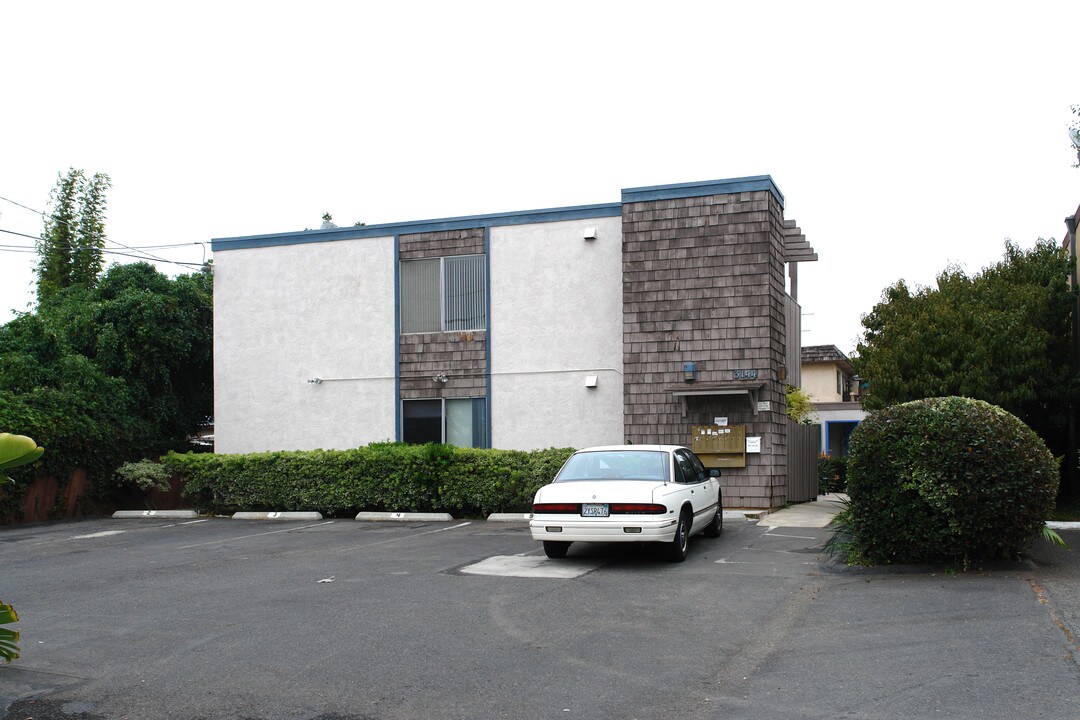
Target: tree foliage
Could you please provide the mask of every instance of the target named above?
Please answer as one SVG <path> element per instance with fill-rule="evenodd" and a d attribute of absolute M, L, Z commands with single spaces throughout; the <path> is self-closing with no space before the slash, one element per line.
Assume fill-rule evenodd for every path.
<path fill-rule="evenodd" d="M 111 184 L 109 176 L 98 172 L 88 179 L 83 170 L 71 168 L 66 175 L 60 176 L 50 198 L 51 211 L 38 244 L 37 289 L 38 300 L 43 301 L 66 287 L 94 288 L 102 269 L 105 231 L 106 192 Z"/>
<path fill-rule="evenodd" d="M 1077 380 L 1070 365 L 1070 315 L 1075 297 L 1067 282 L 1072 261 L 1053 241 L 1040 241 L 1027 252 L 1007 242 L 1003 260 L 971 277 L 954 267 L 939 274 L 935 287 L 911 291 L 903 281 L 885 290 L 881 301 L 863 318 L 864 334 L 857 350 L 856 370 L 869 386 L 862 403 L 869 411 L 928 397 L 959 396 L 981 399 L 1004 408 L 1035 430 L 1056 455 L 1065 454 L 1069 403 L 1077 394 Z"/>
<path fill-rule="evenodd" d="M 50 449 L 40 463 L 44 469 L 64 479 L 78 465 L 87 468 L 93 479 L 107 485 L 119 465 L 174 449 L 187 449 L 187 439 L 212 412 L 212 277 L 200 273 L 169 279 L 147 263 L 111 266 L 94 289 L 71 285 L 41 300 L 36 313 L 23 314 L 0 328 L 0 427 L 33 437 Z"/>
<path fill-rule="evenodd" d="M 797 386 L 787 385 L 785 398 L 786 402 L 785 407 L 786 416 L 793 421 L 804 424 L 810 424 L 812 421 L 813 411 L 812 402 L 809 393 L 805 390 Z"/>

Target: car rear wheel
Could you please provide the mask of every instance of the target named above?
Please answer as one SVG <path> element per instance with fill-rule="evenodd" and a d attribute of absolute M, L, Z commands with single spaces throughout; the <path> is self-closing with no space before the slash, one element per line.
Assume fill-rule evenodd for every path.
<path fill-rule="evenodd" d="M 543 541 L 543 545 L 546 556 L 553 559 L 560 559 L 565 557 L 571 543 L 562 541 Z"/>
<path fill-rule="evenodd" d="M 667 552 L 669 560 L 676 562 L 681 562 L 686 559 L 688 553 L 688 549 L 690 526 L 689 514 L 684 511 L 680 516 L 673 540 L 668 544 Z"/>
<path fill-rule="evenodd" d="M 719 537 L 722 533 L 722 506 L 718 503 L 715 515 L 709 524 L 705 528 L 703 532 L 706 537 L 713 538 Z"/>

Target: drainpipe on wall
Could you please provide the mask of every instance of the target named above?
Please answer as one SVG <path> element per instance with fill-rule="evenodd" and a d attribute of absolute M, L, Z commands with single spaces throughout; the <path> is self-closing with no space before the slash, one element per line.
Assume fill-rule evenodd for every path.
<path fill-rule="evenodd" d="M 1066 468 L 1065 477 L 1067 486 L 1064 496 L 1074 498 L 1080 493 L 1077 480 L 1080 471 L 1078 467 L 1077 440 L 1076 399 L 1071 399 L 1069 406 L 1068 431 L 1068 445 L 1066 455 Z M 1080 296 L 1075 296 L 1072 312 L 1072 340 L 1070 347 L 1071 368 L 1074 379 L 1080 374 Z M 1070 287 L 1075 291 L 1077 287 L 1077 254 L 1076 241 L 1077 220 L 1080 215 L 1080 208 L 1077 213 L 1065 219 L 1068 232 L 1067 239 L 1071 261 L 1070 278 Z"/>

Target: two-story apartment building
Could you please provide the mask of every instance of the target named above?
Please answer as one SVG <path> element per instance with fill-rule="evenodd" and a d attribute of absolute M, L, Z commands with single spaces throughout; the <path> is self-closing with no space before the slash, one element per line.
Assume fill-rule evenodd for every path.
<path fill-rule="evenodd" d="M 366 226 L 215 239 L 215 417 L 217 452 L 352 447 L 383 439 L 517 449 L 626 443 L 690 443 L 694 426 L 725 424 L 739 427 L 754 441 L 741 466 L 724 469 L 726 503 L 746 507 L 773 507 L 784 504 L 787 467 L 784 387 L 799 375 L 799 306 L 785 290 L 785 271 L 814 254 L 793 221 L 784 219 L 784 198 L 770 176 L 623 189 L 620 202 Z"/>

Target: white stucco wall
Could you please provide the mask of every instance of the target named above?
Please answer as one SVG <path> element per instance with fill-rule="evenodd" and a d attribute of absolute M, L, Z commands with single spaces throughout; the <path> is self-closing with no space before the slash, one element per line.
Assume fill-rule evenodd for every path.
<path fill-rule="evenodd" d="M 394 365 L 395 358 L 393 237 L 220 251 L 214 255 L 215 443 L 219 454 L 289 449 L 346 448 L 395 437 Z M 328 379 L 317 386 L 307 381 L 314 377 Z"/>
<path fill-rule="evenodd" d="M 497 448 L 532 449 L 559 446 L 582 447 L 623 442 L 622 280 L 621 217 L 491 228 L 490 236 L 491 306 L 489 345 L 491 364 L 492 445 Z M 596 240 L 583 240 L 583 230 L 589 226 L 598 229 Z M 586 388 L 585 377 L 597 375 L 597 388 Z"/>
<path fill-rule="evenodd" d="M 830 403 L 843 401 L 842 394 L 836 392 L 836 380 L 837 368 L 836 364 L 824 362 L 803 364 L 801 370 L 802 387 L 810 396 L 812 403 Z"/>

